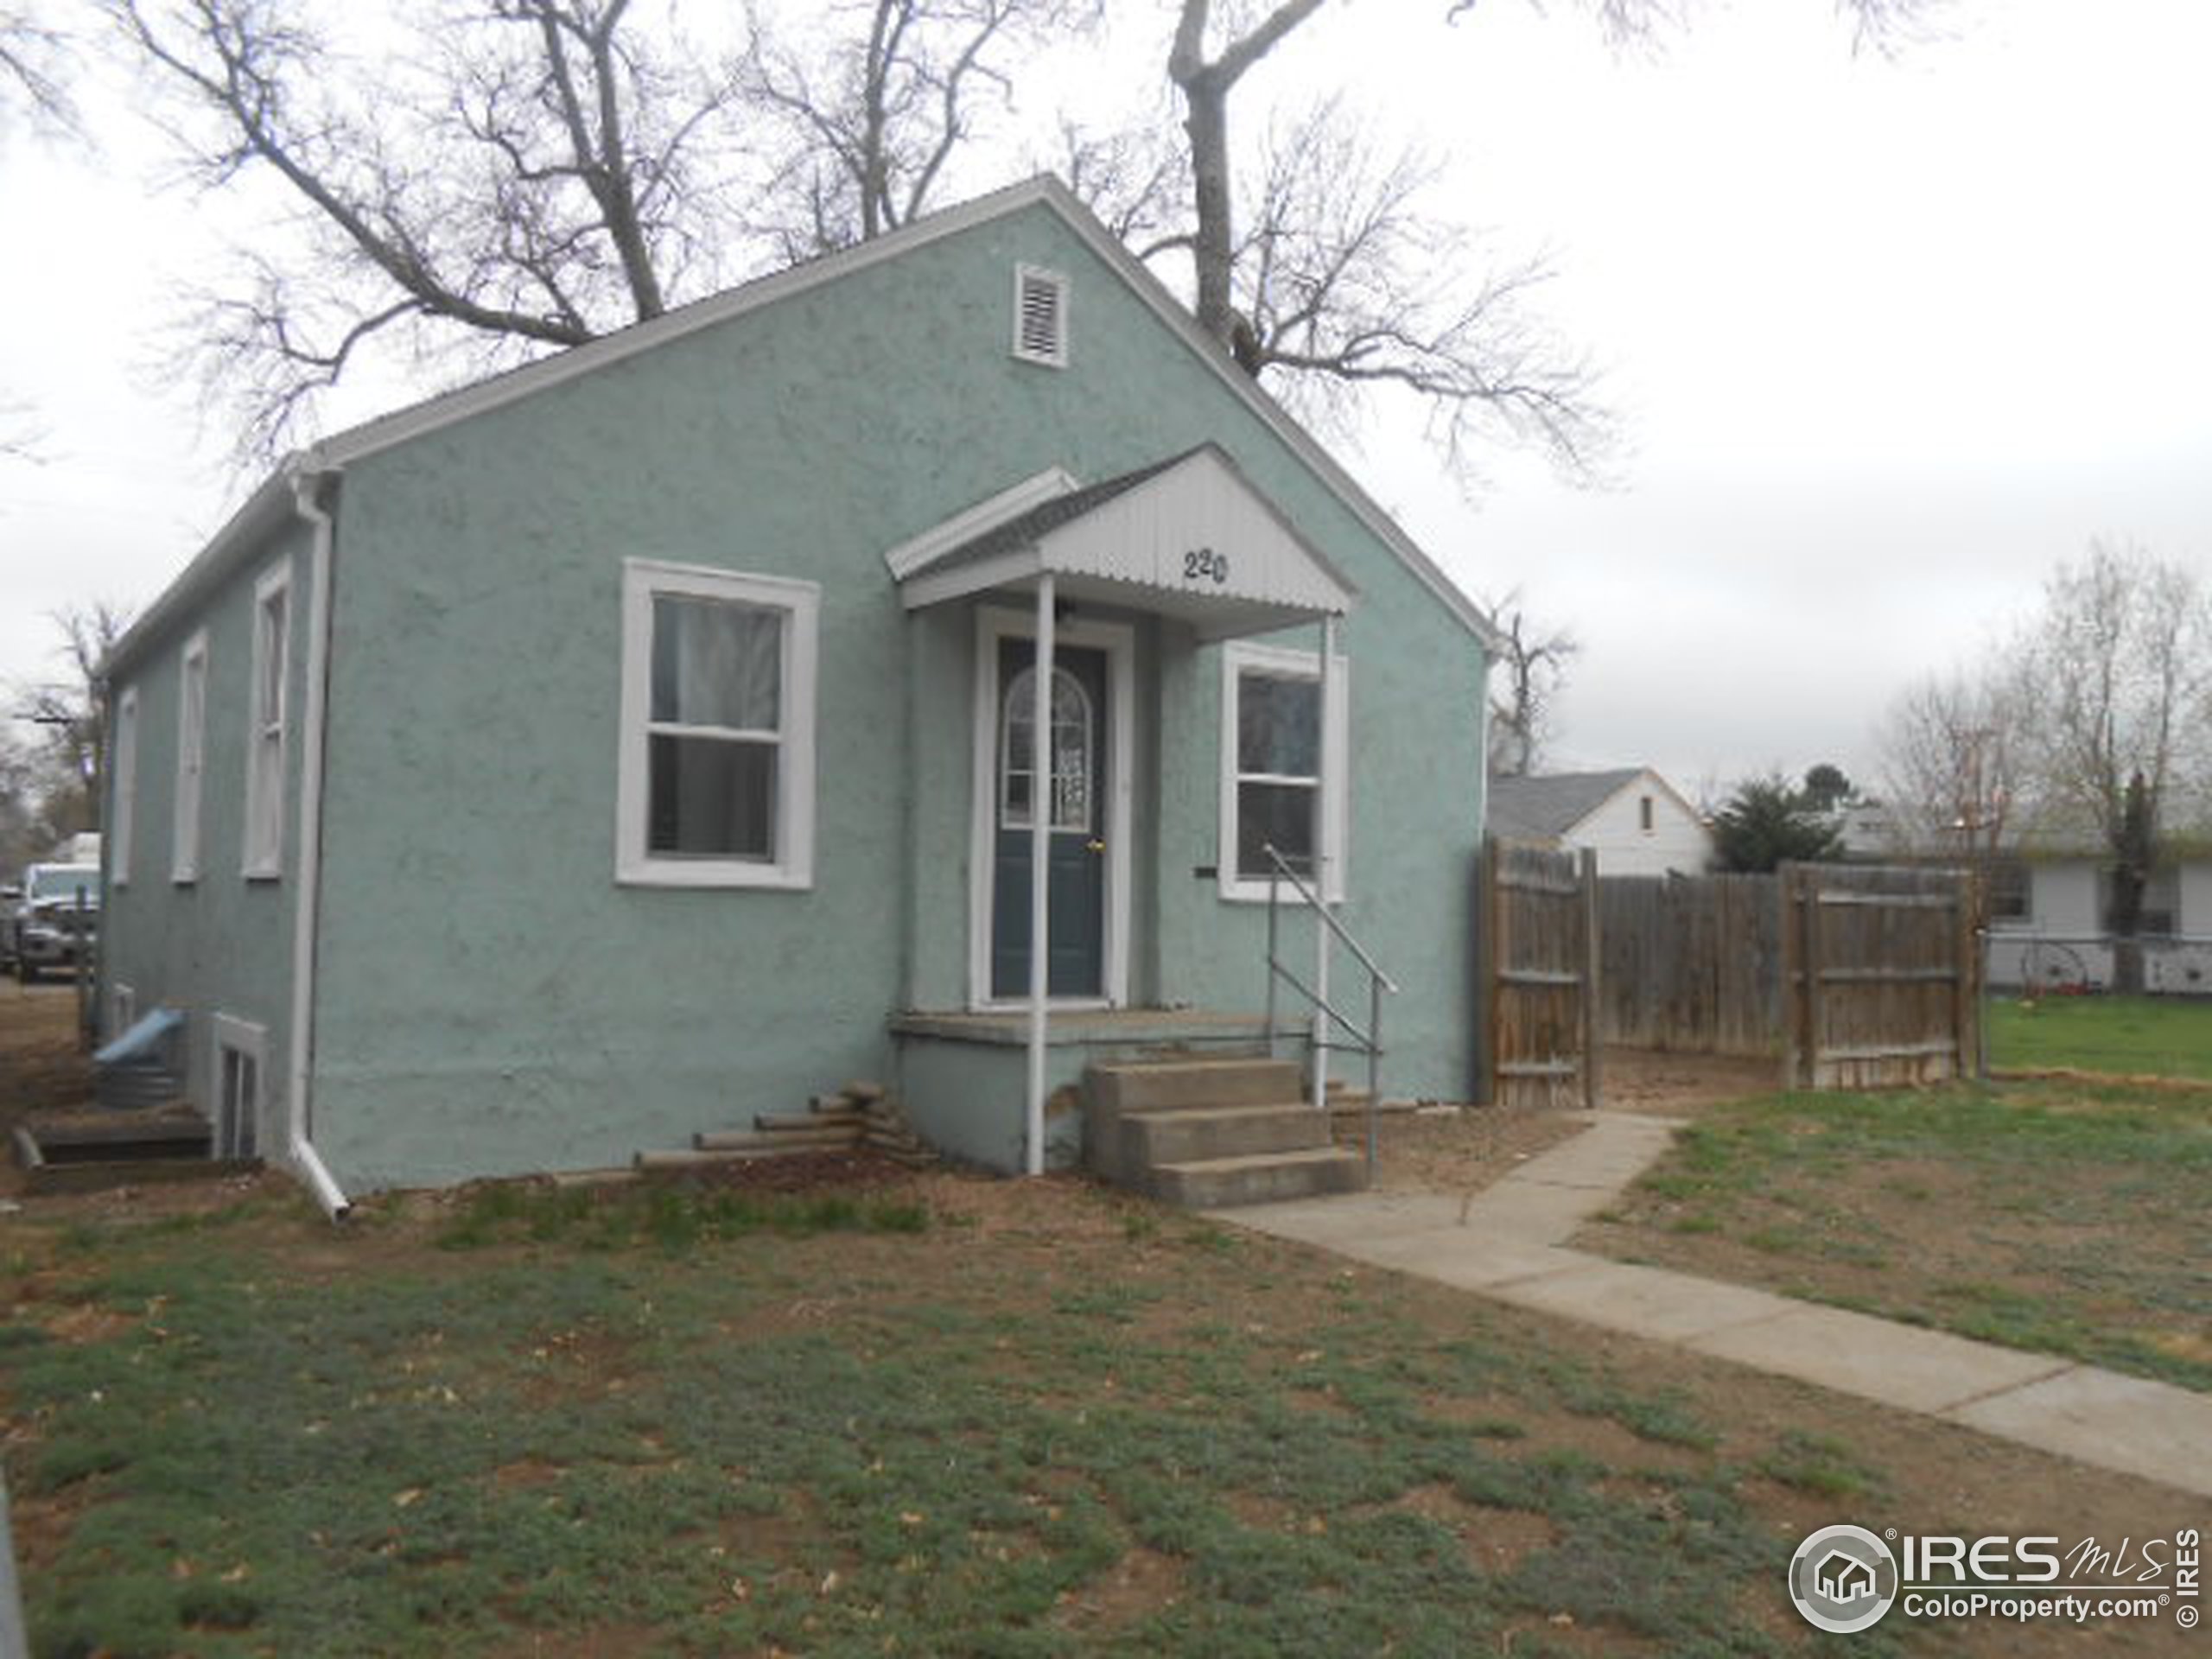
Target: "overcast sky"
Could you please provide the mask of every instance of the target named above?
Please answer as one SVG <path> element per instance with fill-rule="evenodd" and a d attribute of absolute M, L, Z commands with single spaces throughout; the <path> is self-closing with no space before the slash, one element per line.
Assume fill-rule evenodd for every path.
<path fill-rule="evenodd" d="M 1339 76 L 1349 96 L 1451 157 L 1441 200 L 1510 257 L 1548 249 L 1560 274 L 1543 297 L 1547 315 L 1600 363 L 1632 441 L 1613 489 L 1569 490 L 1529 459 L 1498 455 L 1473 501 L 1442 478 L 1413 420 L 1382 416 L 1348 461 L 1461 582 L 1485 597 L 1519 586 L 1533 612 L 1582 640 L 1553 755 L 1561 766 L 1655 763 L 1692 794 L 1751 773 L 1832 760 L 1871 779 L 1875 721 L 1904 683 L 1961 659 L 2034 601 L 2044 575 L 2098 537 L 2135 541 L 2212 577 L 2212 227 L 2203 172 L 2212 5 L 2190 0 L 1954 0 L 1935 35 L 1891 56 L 1858 52 L 1825 0 L 1712 0 L 1654 54 L 1612 53 L 1577 10 L 1491 0 L 1449 30 L 1422 0 L 1331 7 L 1247 83 L 1252 97 L 1293 97 Z M 101 152 L 92 158 L 10 131 L 0 143 L 0 207 L 12 255 L 0 264 L 0 396 L 32 405 L 42 463 L 0 462 L 0 681 L 53 676 L 51 610 L 95 596 L 143 604 L 175 575 L 245 491 L 185 387 L 151 374 L 178 284 L 213 270 L 221 207 L 156 185 L 156 143 L 96 79 L 82 87 Z M 338 415 L 350 423 L 400 393 L 366 387 Z"/>

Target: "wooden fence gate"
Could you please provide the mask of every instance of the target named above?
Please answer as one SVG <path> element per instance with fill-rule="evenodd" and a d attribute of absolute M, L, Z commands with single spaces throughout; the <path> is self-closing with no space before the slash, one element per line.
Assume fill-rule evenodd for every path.
<path fill-rule="evenodd" d="M 1847 1090 L 1916 1084 L 1975 1075 L 1980 1071 L 1980 953 L 1974 930 L 1974 877 L 1967 872 L 1820 864 L 1786 866 L 1781 873 L 1785 1079 L 1789 1087 Z"/>
<path fill-rule="evenodd" d="M 1599 1087 L 1597 879 L 1594 855 L 1492 840 L 1485 842 L 1481 897 L 1488 1015 L 1489 1101 L 1503 1105 L 1597 1105 Z"/>
<path fill-rule="evenodd" d="M 1603 1043 L 1677 1052 L 1777 1057 L 1783 1027 L 1779 885 L 1771 874 L 1722 874 L 1699 876 L 1604 877 L 1599 882 L 1601 999 L 1598 1029 Z"/>

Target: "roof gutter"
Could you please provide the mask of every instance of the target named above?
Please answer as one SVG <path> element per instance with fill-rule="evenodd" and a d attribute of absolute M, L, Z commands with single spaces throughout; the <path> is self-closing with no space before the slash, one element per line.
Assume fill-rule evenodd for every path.
<path fill-rule="evenodd" d="M 319 497 L 325 479 L 337 476 L 301 467 L 289 473 L 294 512 L 313 529 L 306 691 L 299 802 L 288 1088 L 287 1154 L 332 1221 L 344 1219 L 352 1205 L 313 1146 L 311 1098 L 314 1013 L 318 936 L 327 689 L 333 607 L 331 592 L 335 523 Z"/>

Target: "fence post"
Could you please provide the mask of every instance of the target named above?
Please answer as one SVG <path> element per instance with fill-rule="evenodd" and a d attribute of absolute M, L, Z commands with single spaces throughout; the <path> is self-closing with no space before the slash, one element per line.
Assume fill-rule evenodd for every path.
<path fill-rule="evenodd" d="M 1497 975 L 1501 960 L 1498 938 L 1499 907 L 1497 901 L 1498 844 L 1495 836 L 1485 836 L 1478 857 L 1478 926 L 1479 934 L 1477 946 L 1478 1020 L 1483 1039 L 1480 1074 L 1478 1079 L 1478 1104 L 1497 1104 L 1500 1009 Z"/>
<path fill-rule="evenodd" d="M 1785 1088 L 1795 1090 L 1811 1087 L 1816 1024 L 1812 907 L 1813 889 L 1805 866 L 1791 863 L 1780 867 L 1785 1046 L 1783 1079 Z"/>
<path fill-rule="evenodd" d="M 1956 876 L 1959 924 L 1955 931 L 1956 971 L 1955 1034 L 1958 1072 L 1981 1080 L 1987 1077 L 1986 1057 L 1982 1044 L 1982 989 L 1981 986 L 1982 932 L 1979 921 L 1985 909 L 1980 873 L 1968 869 Z"/>
<path fill-rule="evenodd" d="M 1583 1103 L 1585 1109 L 1594 1112 L 1599 1109 L 1600 1095 L 1600 1035 L 1598 1002 L 1600 988 L 1600 945 L 1597 853 L 1587 847 L 1580 852 L 1581 916 L 1584 949 L 1582 952 L 1581 1027 Z"/>
<path fill-rule="evenodd" d="M 3 1472 L 0 1474 L 0 1659 L 27 1659 L 29 1649 L 25 1621 L 22 1611 Z"/>

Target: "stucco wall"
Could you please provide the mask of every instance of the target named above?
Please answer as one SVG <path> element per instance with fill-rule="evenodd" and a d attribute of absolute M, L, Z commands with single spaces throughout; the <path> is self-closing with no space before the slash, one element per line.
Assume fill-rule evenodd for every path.
<path fill-rule="evenodd" d="M 302 714 L 306 699 L 306 620 L 312 602 L 308 534 L 302 525 L 284 532 L 210 598 L 204 608 L 149 646 L 112 690 L 116 696 L 134 687 L 139 698 L 130 880 L 109 883 L 102 923 L 102 972 L 105 988 L 127 984 L 141 1014 L 164 1005 L 186 1011 L 187 1095 L 213 1114 L 212 1016 L 219 1014 L 265 1028 L 259 1144 L 265 1157 L 280 1152 L 289 1053 Z M 281 561 L 291 570 L 283 874 L 276 880 L 245 880 L 242 871 L 256 583 Z M 189 884 L 174 881 L 178 704 L 182 651 L 194 630 L 204 626 L 208 641 L 199 874 Z M 110 778 L 109 823 L 121 779 Z"/>
<path fill-rule="evenodd" d="M 1045 467 L 1102 479 L 1211 437 L 1363 591 L 1347 628 L 1355 772 L 1348 918 L 1408 988 L 1390 1014 L 1389 1091 L 1464 1096 L 1473 1065 L 1469 917 L 1480 791 L 1481 654 L 1472 639 L 1279 440 L 1157 324 L 1057 219 L 1040 207 L 963 234 L 352 466 L 340 497 L 317 1046 L 317 1135 L 340 1179 L 357 1186 L 615 1161 L 887 1066 L 886 1012 L 899 1006 L 961 1007 L 967 995 L 974 622 L 965 605 L 909 620 L 880 562 L 884 550 Z M 626 556 L 804 577 L 823 584 L 816 879 L 809 892 L 645 890 L 613 882 L 620 568 Z M 1218 664 L 1177 629 L 1141 622 L 1132 991 L 1139 999 L 1257 1006 L 1262 918 L 1190 873 L 1216 864 Z M 1046 264 L 1071 276 L 1072 364 L 1063 372 L 1015 363 L 1007 351 L 1013 265 Z"/>

